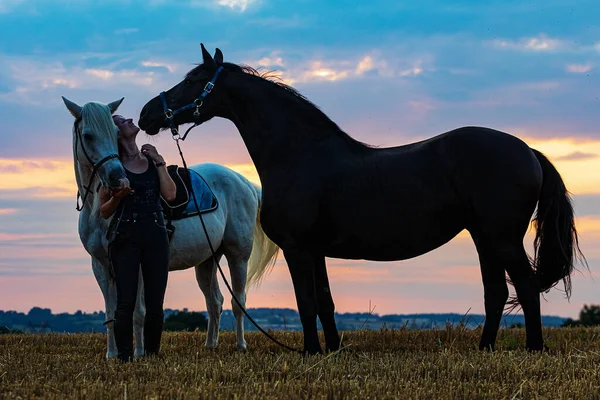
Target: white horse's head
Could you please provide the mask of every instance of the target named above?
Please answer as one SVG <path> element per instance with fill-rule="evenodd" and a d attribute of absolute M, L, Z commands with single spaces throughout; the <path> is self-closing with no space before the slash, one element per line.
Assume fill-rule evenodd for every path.
<path fill-rule="evenodd" d="M 118 157 L 118 129 L 112 120 L 112 115 L 118 108 L 123 100 L 122 98 L 107 105 L 95 102 L 89 102 L 82 107 L 67 99 L 62 97 L 67 108 L 75 119 L 73 134 L 74 155 L 81 168 L 88 170 L 99 177 L 103 186 L 113 189 L 128 187 L 129 183 L 124 169 Z"/>

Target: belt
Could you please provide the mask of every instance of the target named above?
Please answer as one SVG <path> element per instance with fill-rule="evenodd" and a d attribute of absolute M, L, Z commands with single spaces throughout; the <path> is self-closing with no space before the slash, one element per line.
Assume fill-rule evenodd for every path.
<path fill-rule="evenodd" d="M 156 221 L 160 219 L 161 220 L 163 219 L 163 215 L 162 212 L 145 212 L 141 213 L 133 213 L 130 215 L 126 215 L 121 218 L 121 221 L 126 222 L 134 222 L 144 220 L 152 220 Z"/>

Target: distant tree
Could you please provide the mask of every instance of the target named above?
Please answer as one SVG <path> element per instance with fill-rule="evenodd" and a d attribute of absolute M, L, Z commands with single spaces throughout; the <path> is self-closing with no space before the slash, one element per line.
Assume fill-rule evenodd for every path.
<path fill-rule="evenodd" d="M 568 318 L 563 322 L 562 327 L 573 327 L 580 326 L 580 322 L 578 320 L 574 320 L 570 318 Z"/>
<path fill-rule="evenodd" d="M 580 312 L 579 316 L 579 320 L 574 320 L 570 318 L 566 319 L 562 325 L 563 327 L 586 326 L 596 326 L 600 325 L 600 305 L 584 305 L 583 309 Z"/>
<path fill-rule="evenodd" d="M 208 322 L 206 317 L 201 312 L 193 312 L 182 311 L 172 314 L 166 318 L 164 326 L 164 331 L 193 331 L 197 329 L 202 331 L 206 331 Z"/>
<path fill-rule="evenodd" d="M 593 326 L 600 325 L 600 305 L 584 305 L 584 306 L 579 315 L 579 320 L 582 326 Z"/>
<path fill-rule="evenodd" d="M 525 327 L 523 323 L 514 323 L 509 326 L 509 330 L 511 328 L 523 328 Z"/>
<path fill-rule="evenodd" d="M 8 327 L 4 326 L 0 326 L 0 334 L 6 334 L 11 333 L 11 331 Z"/>
<path fill-rule="evenodd" d="M 29 319 L 35 323 L 40 323 L 43 321 L 48 321 L 53 317 L 51 309 L 46 308 L 34 307 L 29 311 L 28 315 Z"/>

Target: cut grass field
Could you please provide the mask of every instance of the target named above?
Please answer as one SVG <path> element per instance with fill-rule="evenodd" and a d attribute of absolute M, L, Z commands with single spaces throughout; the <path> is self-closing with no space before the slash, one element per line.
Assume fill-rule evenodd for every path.
<path fill-rule="evenodd" d="M 234 350 L 235 338 L 232 332 L 221 332 L 219 347 L 215 351 L 204 348 L 205 333 L 166 333 L 163 338 L 163 354 L 160 358 L 136 360 L 133 364 L 121 365 L 114 360 L 105 361 L 105 334 L 0 335 L 0 397 L 5 398 L 182 398 L 274 398 L 284 399 L 305 398 L 449 399 L 464 398 L 506 398 L 591 399 L 600 397 L 600 328 L 550 328 L 543 331 L 550 351 L 541 355 L 525 352 L 525 329 L 504 329 L 499 332 L 497 351 L 493 353 L 477 351 L 480 330 L 464 330 L 460 327 L 429 331 L 395 330 L 344 332 L 344 339 L 350 350 L 320 356 L 304 357 L 278 348 L 259 333 L 246 334 L 249 350 L 244 353 Z M 273 332 L 276 337 L 288 344 L 298 347 L 302 344 L 301 332 Z"/>

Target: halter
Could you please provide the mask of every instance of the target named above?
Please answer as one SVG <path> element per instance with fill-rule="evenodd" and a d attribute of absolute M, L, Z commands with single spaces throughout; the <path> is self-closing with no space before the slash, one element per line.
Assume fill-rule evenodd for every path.
<path fill-rule="evenodd" d="M 195 108 L 193 113 L 194 119 L 194 125 L 187 130 L 181 140 L 184 140 L 191 129 L 201 124 L 200 117 L 200 108 L 206 98 L 213 90 L 216 81 L 223 69 L 223 66 L 219 66 L 216 71 L 212 79 L 206 83 L 202 93 L 193 102 L 174 110 L 170 109 L 168 106 L 165 91 L 161 92 L 159 96 L 163 107 L 165 118 L 169 123 L 169 124 L 174 141 L 180 139 L 178 128 L 174 121 L 174 116 L 182 112 Z"/>
<path fill-rule="evenodd" d="M 79 199 L 81 196 L 79 190 L 77 191 L 76 208 L 77 211 L 81 211 L 91 190 L 91 185 L 94 179 L 97 175 L 98 169 L 105 163 L 110 160 L 114 158 L 119 158 L 118 154 L 111 154 L 103 158 L 99 161 L 95 163 L 88 154 L 84 146 L 83 140 L 81 137 L 82 134 L 79 128 L 79 124 L 83 118 L 80 117 L 76 119 L 75 124 L 76 135 L 75 138 L 75 153 L 76 159 L 79 163 L 79 159 L 77 153 L 77 143 L 81 141 L 81 148 L 87 160 L 93 167 L 91 176 L 87 186 L 84 185 L 85 192 L 83 197 L 81 206 L 79 206 Z"/>

